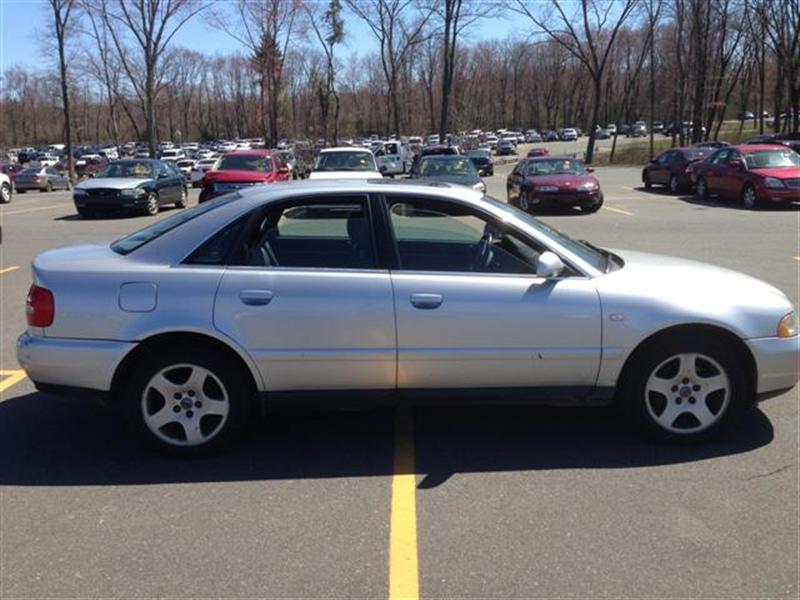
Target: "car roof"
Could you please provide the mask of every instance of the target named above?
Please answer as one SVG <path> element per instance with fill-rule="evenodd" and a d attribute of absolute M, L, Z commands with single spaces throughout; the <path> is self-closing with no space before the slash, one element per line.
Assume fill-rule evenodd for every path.
<path fill-rule="evenodd" d="M 254 156 L 271 157 L 272 151 L 264 149 L 243 149 L 234 151 L 227 152 L 222 156 Z"/>
<path fill-rule="evenodd" d="M 785 145 L 777 143 L 758 143 L 754 144 L 743 144 L 732 147 L 743 152 L 747 152 L 769 150 L 786 150 L 790 148 Z M 731 147 L 725 147 L 729 149 Z"/>
<path fill-rule="evenodd" d="M 370 149 L 361 147 L 352 147 L 346 146 L 344 147 L 325 148 L 320 150 L 320 153 L 349 152 L 353 152 L 372 153 Z"/>

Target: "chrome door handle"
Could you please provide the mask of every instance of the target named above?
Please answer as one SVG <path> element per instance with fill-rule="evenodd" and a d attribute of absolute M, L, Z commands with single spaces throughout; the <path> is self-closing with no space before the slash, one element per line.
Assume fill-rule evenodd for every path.
<path fill-rule="evenodd" d="M 269 304 L 273 297 L 273 292 L 268 290 L 248 289 L 246 290 L 242 290 L 239 294 L 239 298 L 243 304 L 251 306 L 257 306 Z"/>
<path fill-rule="evenodd" d="M 440 294 L 422 293 L 416 293 L 411 295 L 410 301 L 413 306 L 419 309 L 436 309 L 443 303 L 443 298 Z"/>

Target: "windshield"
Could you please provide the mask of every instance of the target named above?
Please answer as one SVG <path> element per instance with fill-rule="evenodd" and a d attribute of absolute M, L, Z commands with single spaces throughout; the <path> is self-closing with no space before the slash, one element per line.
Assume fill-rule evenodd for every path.
<path fill-rule="evenodd" d="M 684 150 L 684 155 L 685 159 L 690 161 L 704 159 L 710 152 L 708 149 L 699 148 L 695 149 Z"/>
<path fill-rule="evenodd" d="M 582 162 L 571 159 L 548 159 L 532 161 L 528 165 L 526 171 L 526 176 L 543 176 L 563 174 L 574 174 L 578 175 L 585 174 L 585 168 Z"/>
<path fill-rule="evenodd" d="M 217 170 L 260 171 L 258 172 L 272 171 L 271 159 L 267 156 L 247 154 L 234 154 L 223 156 L 220 160 Z"/>
<path fill-rule="evenodd" d="M 128 178 L 151 179 L 155 177 L 153 164 L 146 161 L 119 161 L 110 164 L 96 176 L 99 178 Z"/>
<path fill-rule="evenodd" d="M 471 158 L 490 158 L 490 152 L 486 150 L 473 150 L 468 152 L 467 151 L 467 156 Z"/>
<path fill-rule="evenodd" d="M 118 254 L 126 255 L 149 242 L 195 218 L 238 198 L 238 194 L 227 194 L 189 209 L 183 210 L 136 232 L 111 244 L 111 249 Z"/>
<path fill-rule="evenodd" d="M 784 167 L 800 167 L 800 155 L 789 149 L 785 150 L 774 150 L 767 150 L 751 152 L 747 152 L 743 155 L 749 168 L 754 169 Z"/>
<path fill-rule="evenodd" d="M 420 166 L 420 172 L 421 176 L 426 177 L 458 176 L 478 176 L 475 167 L 468 158 L 458 157 L 447 158 L 433 158 L 423 159 Z"/>
<path fill-rule="evenodd" d="M 604 271 L 607 263 L 607 259 L 605 255 L 597 250 L 579 241 L 573 239 L 540 221 L 528 213 L 518 208 L 487 195 L 484 195 L 483 199 L 504 209 L 512 211 L 515 216 L 546 236 L 567 250 L 571 252 L 599 271 Z"/>
<path fill-rule="evenodd" d="M 314 171 L 377 171 L 373 155 L 367 151 L 338 151 L 336 152 L 324 152 L 319 154 L 314 167 Z"/>
<path fill-rule="evenodd" d="M 18 175 L 24 176 L 37 175 L 44 169 L 41 167 L 28 167 L 19 172 Z"/>

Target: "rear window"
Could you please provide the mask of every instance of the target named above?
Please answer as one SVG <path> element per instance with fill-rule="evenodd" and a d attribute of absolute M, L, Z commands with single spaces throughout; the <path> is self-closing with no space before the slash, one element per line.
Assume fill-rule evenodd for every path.
<path fill-rule="evenodd" d="M 252 171 L 266 172 L 272 170 L 272 164 L 270 158 L 266 156 L 249 154 L 236 154 L 223 156 L 218 166 L 218 170 L 229 170 Z"/>
<path fill-rule="evenodd" d="M 126 255 L 157 238 L 189 221 L 221 206 L 237 199 L 237 194 L 229 194 L 179 212 L 117 241 L 111 243 L 111 249 L 121 255 Z"/>

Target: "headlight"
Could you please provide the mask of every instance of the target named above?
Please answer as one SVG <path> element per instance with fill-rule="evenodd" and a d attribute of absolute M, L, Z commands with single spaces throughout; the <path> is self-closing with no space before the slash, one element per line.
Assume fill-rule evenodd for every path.
<path fill-rule="evenodd" d="M 784 338 L 797 336 L 799 327 L 797 314 L 793 311 L 784 316 L 779 322 L 777 329 L 777 333 L 778 337 Z"/>
<path fill-rule="evenodd" d="M 485 192 L 486 188 L 485 184 L 482 181 L 472 186 L 472 190 L 473 189 L 480 192 Z"/>
<path fill-rule="evenodd" d="M 587 182 L 580 185 L 576 188 L 580 191 L 594 191 L 598 189 L 599 187 L 598 185 L 592 182 Z"/>
<path fill-rule="evenodd" d="M 539 186 L 535 188 L 535 191 L 544 192 L 556 192 L 560 189 L 556 186 L 551 186 L 545 185 L 547 186 Z"/>
<path fill-rule="evenodd" d="M 779 179 L 772 177 L 766 177 L 764 181 L 765 187 L 769 189 L 784 189 L 785 187 L 784 183 Z"/>
<path fill-rule="evenodd" d="M 88 195 L 88 193 L 86 190 L 77 188 L 73 190 L 73 195 L 76 196 L 81 196 Z"/>
<path fill-rule="evenodd" d="M 120 191 L 120 196 L 128 198 L 135 198 L 143 195 L 146 193 L 144 189 L 140 188 L 134 188 L 130 189 L 124 189 Z"/>

